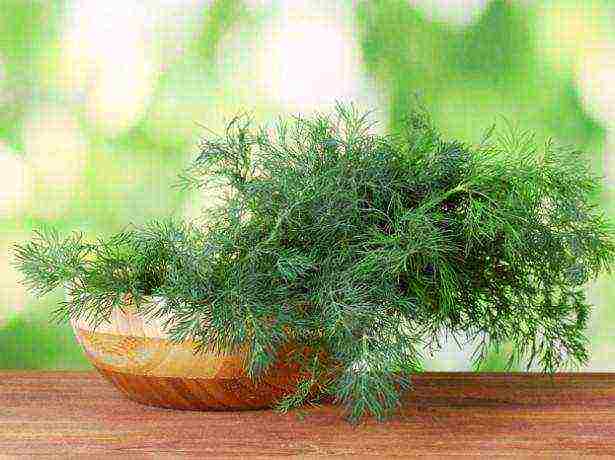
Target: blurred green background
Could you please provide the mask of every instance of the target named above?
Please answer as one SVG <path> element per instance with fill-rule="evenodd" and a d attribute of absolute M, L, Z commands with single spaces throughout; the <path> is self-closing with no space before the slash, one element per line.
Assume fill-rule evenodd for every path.
<path fill-rule="evenodd" d="M 419 94 L 445 135 L 476 143 L 487 126 L 505 116 L 536 132 L 539 142 L 549 138 L 584 149 L 609 184 L 603 198 L 610 215 L 615 215 L 615 8 L 613 1 L 471 0 L 285 1 L 259 0 L 73 0 L 0 0 L 0 368 L 89 369 L 68 325 L 57 326 L 49 321 L 49 313 L 64 294 L 58 291 L 41 302 L 26 294 L 11 263 L 10 244 L 25 240 L 39 224 L 53 224 L 65 232 L 77 228 L 91 237 L 116 232 L 129 222 L 139 223 L 162 215 L 197 216 L 209 197 L 182 193 L 170 188 L 179 170 L 195 155 L 199 137 L 205 133 L 198 123 L 219 131 L 234 113 L 248 109 L 259 122 L 272 122 L 279 114 L 331 109 L 335 100 L 352 100 L 362 107 L 375 109 L 383 131 L 412 104 L 415 92 Z M 589 330 L 592 358 L 587 370 L 615 370 L 615 336 L 609 332 L 615 325 L 615 278 L 605 277 L 587 288 L 595 305 Z M 431 370 L 469 370 L 472 343 L 460 349 L 453 341 L 426 363 Z M 484 370 L 503 370 L 504 359 L 494 350 Z"/>

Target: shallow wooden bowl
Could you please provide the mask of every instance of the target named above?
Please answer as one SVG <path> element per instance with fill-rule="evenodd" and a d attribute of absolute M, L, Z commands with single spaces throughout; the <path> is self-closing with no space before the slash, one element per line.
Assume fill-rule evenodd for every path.
<path fill-rule="evenodd" d="M 299 366 L 293 355 L 307 351 L 289 346 L 280 354 L 277 363 L 256 385 L 246 376 L 242 364 L 245 354 L 223 356 L 210 352 L 194 353 L 194 342 L 172 343 L 162 325 L 165 319 L 145 320 L 137 314 L 135 308 L 127 304 L 124 313 L 117 308 L 113 313 L 109 323 L 103 323 L 94 330 L 83 320 L 70 321 L 77 339 L 91 363 L 105 378 L 132 400 L 145 404 L 178 409 L 203 410 L 242 410 L 270 408 L 277 399 L 294 391 L 300 377 Z"/>

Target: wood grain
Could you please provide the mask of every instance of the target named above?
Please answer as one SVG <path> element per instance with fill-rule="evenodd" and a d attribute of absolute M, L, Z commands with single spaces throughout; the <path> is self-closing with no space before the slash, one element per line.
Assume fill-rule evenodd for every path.
<path fill-rule="evenodd" d="M 339 407 L 328 405 L 299 412 L 282 415 L 270 410 L 239 412 L 201 412 L 164 409 L 137 404 L 129 400 L 94 372 L 45 372 L 1 371 L 0 376 L 0 456 L 31 457 L 47 454 L 62 458 L 86 457 L 167 458 L 364 458 L 368 457 L 389 458 L 471 456 L 527 458 L 576 458 L 587 455 L 608 458 L 615 456 L 615 373 L 556 374 L 552 380 L 539 374 L 472 373 L 426 373 L 413 377 L 415 389 L 407 398 L 400 414 L 384 424 L 370 419 L 357 426 L 348 425 L 341 417 Z"/>
<path fill-rule="evenodd" d="M 108 322 L 101 323 L 95 330 L 83 319 L 72 319 L 71 323 L 77 340 L 91 363 L 105 378 L 129 398 L 137 402 L 169 408 L 200 410 L 250 410 L 270 407 L 283 396 L 293 393 L 301 376 L 297 357 L 311 355 L 309 348 L 290 343 L 281 350 L 276 361 L 260 383 L 254 384 L 244 372 L 245 348 L 231 355 L 221 355 L 210 349 L 195 353 L 195 343 L 189 340 L 179 343 L 171 342 L 164 323 L 171 318 L 157 319 L 147 319 L 140 315 L 136 306 L 127 299 L 122 307 L 113 310 Z M 163 299 L 154 299 L 150 302 L 163 302 Z"/>

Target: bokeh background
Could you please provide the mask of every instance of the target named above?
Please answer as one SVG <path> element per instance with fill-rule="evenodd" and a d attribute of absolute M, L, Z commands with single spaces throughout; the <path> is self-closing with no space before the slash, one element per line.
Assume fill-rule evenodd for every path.
<path fill-rule="evenodd" d="M 197 216 L 209 197 L 184 193 L 170 188 L 178 172 L 195 155 L 198 139 L 205 134 L 199 123 L 217 131 L 239 110 L 249 110 L 258 122 L 269 123 L 282 114 L 331 109 L 335 100 L 353 100 L 361 107 L 374 109 L 384 131 L 411 105 L 417 92 L 446 135 L 477 143 L 484 129 L 503 115 L 535 131 L 540 142 L 549 138 L 584 149 L 609 184 L 602 200 L 612 216 L 615 210 L 615 4 L 608 0 L 381 0 L 375 1 L 317 0 L 0 0 L 0 368 L 89 369 L 68 325 L 51 324 L 49 314 L 64 294 L 58 291 L 41 301 L 28 296 L 11 264 L 10 245 L 29 238 L 34 227 L 50 223 L 67 232 L 76 228 L 91 237 L 113 233 L 129 222 L 140 223 L 164 215 Z M 589 329 L 592 358 L 587 370 L 615 370 L 615 278 L 606 276 L 587 288 L 595 305 Z M 426 363 L 431 370 L 470 370 L 471 343 L 460 349 L 453 341 Z M 503 370 L 504 359 L 494 350 L 484 370 Z"/>

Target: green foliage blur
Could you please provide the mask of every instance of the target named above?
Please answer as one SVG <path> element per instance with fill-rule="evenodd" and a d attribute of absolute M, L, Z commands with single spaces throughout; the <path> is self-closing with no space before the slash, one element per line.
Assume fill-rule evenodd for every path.
<path fill-rule="evenodd" d="M 63 292 L 57 292 L 40 302 L 26 294 L 10 261 L 10 245 L 28 239 L 35 227 L 52 224 L 62 231 L 81 230 L 90 238 L 118 231 L 130 222 L 139 223 L 166 215 L 193 217 L 214 198 L 172 189 L 177 174 L 195 154 L 200 136 L 208 134 L 201 126 L 218 132 L 238 111 L 247 110 L 260 122 L 272 121 L 277 115 L 332 108 L 335 98 L 354 100 L 375 110 L 384 130 L 409 109 L 417 93 L 445 135 L 477 144 L 486 128 L 507 118 L 536 132 L 538 140 L 552 139 L 584 150 L 609 184 L 602 200 L 612 216 L 615 212 L 615 86 L 615 10 L 608 0 L 565 0 L 420 1 L 416 0 L 346 1 L 218 0 L 126 1 L 124 12 L 104 2 L 45 0 L 2 0 L 0 7 L 0 295 L 0 369 L 86 369 L 90 367 L 73 337 L 70 326 L 50 324 L 49 313 Z M 595 307 L 588 332 L 592 342 L 590 370 L 612 370 L 615 366 L 608 358 L 615 341 L 609 331 L 615 322 L 615 279 L 606 277 L 588 288 Z M 452 344 L 425 365 L 430 370 L 468 370 L 471 347 Z M 480 370 L 503 370 L 506 350 L 494 350 Z"/>

